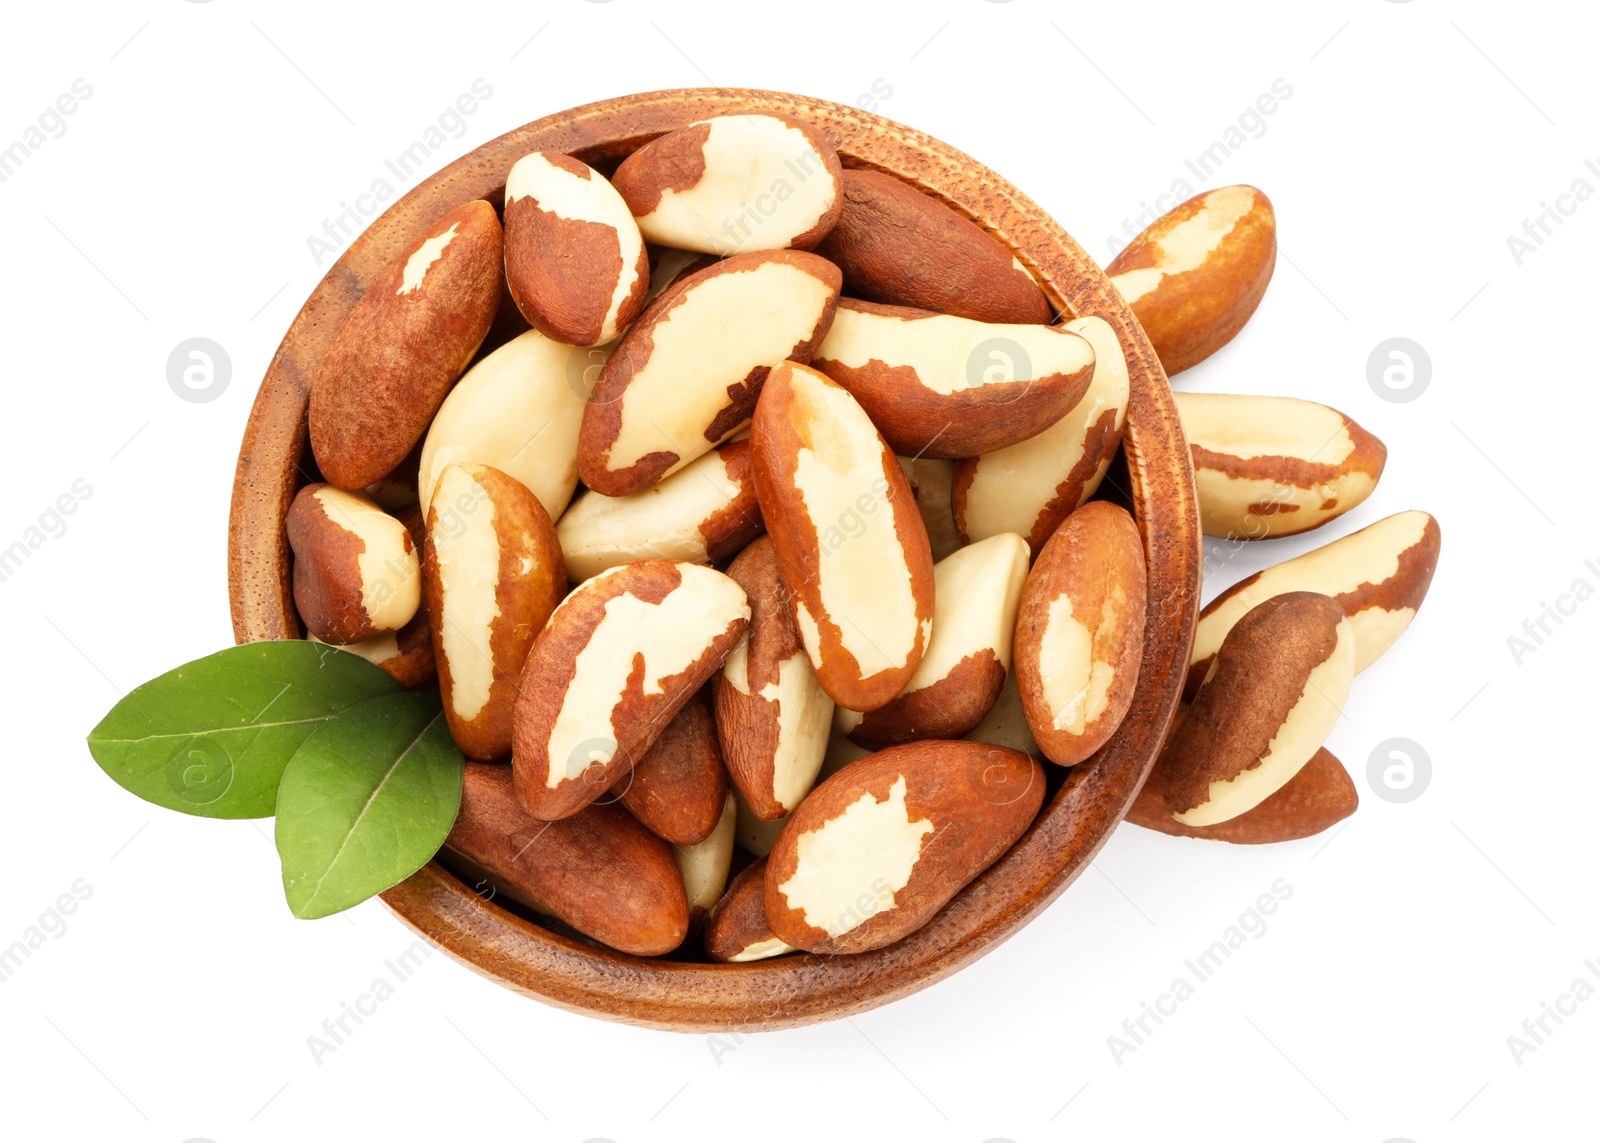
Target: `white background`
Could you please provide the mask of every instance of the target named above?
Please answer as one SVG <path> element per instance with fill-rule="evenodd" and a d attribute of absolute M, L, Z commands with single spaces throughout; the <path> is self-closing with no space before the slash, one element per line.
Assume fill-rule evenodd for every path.
<path fill-rule="evenodd" d="M 958 1140 L 1139 1137 L 1251 1140 L 1464 1140 L 1585 1136 L 1600 1033 L 1600 999 L 1584 1002 L 1520 1061 L 1506 1041 L 1600 959 L 1592 727 L 1600 604 L 1586 602 L 1518 663 L 1506 640 L 1581 579 L 1600 587 L 1600 540 L 1593 518 L 1594 281 L 1600 202 L 1583 202 L 1518 266 L 1506 239 L 1581 178 L 1600 189 L 1592 52 L 1599 23 L 1586 5 L 1458 3 L 933 3 L 913 5 L 552 3 L 349 5 L 137 0 L 7 8 L 0 86 L 0 146 L 19 136 L 79 77 L 94 93 L 1 187 L 5 361 L 0 548 L 19 538 L 80 477 L 93 493 L 0 589 L 8 664 L 0 947 L 18 938 L 79 878 L 93 893 L 0 989 L 0 1105 L 6 1137 L 232 1140 L 459 1137 L 564 1139 L 900 1137 Z M 334 1053 L 314 1062 L 306 1039 L 364 992 L 413 938 L 376 901 L 325 922 L 295 922 L 283 904 L 269 823 L 200 821 L 146 806 L 104 778 L 82 738 L 125 688 L 230 642 L 224 556 L 230 477 L 255 386 L 289 320 L 322 273 L 306 242 L 480 77 L 494 92 L 437 154 L 438 165 L 525 121 L 617 93 L 713 83 L 791 90 L 849 103 L 878 86 L 879 110 L 965 149 L 1024 188 L 1104 260 L 1124 219 L 1186 177 L 1192 189 L 1249 181 L 1275 201 L 1282 249 L 1275 281 L 1244 335 L 1177 383 L 1184 389 L 1293 394 L 1338 406 L 1388 443 L 1390 464 L 1373 500 L 1320 536 L 1267 543 L 1222 561 L 1207 590 L 1401 508 L 1427 508 L 1441 519 L 1445 550 L 1430 598 L 1406 637 L 1359 681 L 1330 745 L 1356 776 L 1364 804 L 1337 833 L 1268 849 L 1213 846 L 1122 828 L 1090 871 L 1025 932 L 944 984 L 853 1020 L 741 1040 L 641 1031 L 544 1008 L 435 954 Z M 1107 1042 L 1279 878 L 1293 894 L 1249 943 L 1134 1052 L 1115 1059 Z M 1383 401 L 1367 383 L 1368 354 L 1395 335 L 1416 340 L 1432 359 L 1432 385 L 1411 403 Z M 167 354 L 196 335 L 226 347 L 234 378 L 218 400 L 190 404 L 167 386 Z M 1395 736 L 1418 742 L 1432 760 L 1432 783 L 1405 805 L 1377 797 L 1365 776 L 1373 747 Z M 1281 77 L 1294 93 L 1208 181 L 1184 168 Z"/>

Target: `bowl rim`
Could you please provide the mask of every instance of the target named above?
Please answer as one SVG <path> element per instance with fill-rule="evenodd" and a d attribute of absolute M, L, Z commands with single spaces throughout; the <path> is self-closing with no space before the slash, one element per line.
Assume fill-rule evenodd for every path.
<path fill-rule="evenodd" d="M 1113 738 L 1090 760 L 1073 768 L 1020 840 L 919 930 L 885 949 L 845 956 L 799 954 L 737 965 L 636 958 L 558 935 L 480 896 L 435 861 L 381 896 L 388 907 L 418 934 L 502 986 L 562 1008 L 633 1024 L 678 1031 L 747 1031 L 798 1026 L 860 1013 L 923 989 L 991 951 L 1061 894 L 1107 842 L 1146 778 L 1177 708 L 1193 639 L 1200 593 L 1201 533 L 1190 458 L 1163 368 L 1142 329 L 1103 271 L 1058 223 L 1019 190 L 970 156 L 924 133 L 861 109 L 800 95 L 751 89 L 689 88 L 648 92 L 602 100 L 535 120 L 484 144 L 422 181 L 371 222 L 323 276 L 291 323 L 262 380 L 241 444 L 231 503 L 228 546 L 230 605 L 237 642 L 303 637 L 292 599 L 284 517 L 306 470 L 308 383 L 339 324 L 383 268 L 450 208 L 477 197 L 501 206 L 505 173 L 516 159 L 533 150 L 558 150 L 598 164 L 617 158 L 665 132 L 716 114 L 775 113 L 807 121 L 828 133 L 847 165 L 892 173 L 979 223 L 1018 256 L 1062 312 L 1104 318 L 1118 333 L 1129 367 L 1130 397 L 1123 442 L 1132 502 L 1145 550 L 1149 590 L 1145 651 L 1131 709 Z"/>

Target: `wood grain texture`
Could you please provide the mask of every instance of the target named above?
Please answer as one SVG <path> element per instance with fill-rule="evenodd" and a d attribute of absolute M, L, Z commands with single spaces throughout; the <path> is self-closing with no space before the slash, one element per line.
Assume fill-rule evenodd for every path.
<path fill-rule="evenodd" d="M 1150 573 L 1146 653 L 1131 711 L 1112 741 L 1069 775 L 1019 842 L 916 933 L 887 948 L 856 956 L 801 955 L 734 965 L 649 960 L 593 948 L 554 933 L 481 897 L 434 862 L 382 896 L 406 924 L 474 969 L 513 990 L 557 1006 L 638 1025 L 694 1032 L 792 1027 L 864 1012 L 927 987 L 993 949 L 1051 903 L 1086 868 L 1122 818 L 1149 771 L 1177 705 L 1199 603 L 1201 534 L 1190 460 L 1160 363 L 1142 331 L 1094 261 L 1033 201 L 975 160 L 929 136 L 864 111 L 801 96 L 741 89 L 693 89 L 639 94 L 588 105 L 528 124 L 463 157 L 400 199 L 362 234 L 311 294 L 268 368 L 246 430 L 235 481 L 229 539 L 230 602 L 238 641 L 299 636 L 301 628 L 292 604 L 284 517 L 296 487 L 314 477 L 305 454 L 307 384 L 340 321 L 389 260 L 451 207 L 479 196 L 499 204 L 508 167 L 528 151 L 552 148 L 603 168 L 654 137 L 711 115 L 767 110 L 805 120 L 829 134 L 847 166 L 891 172 L 976 221 L 1017 254 L 1057 306 L 1072 316 L 1099 315 L 1115 328 L 1129 361 L 1131 396 L 1125 439 L 1127 500 L 1135 506 Z"/>

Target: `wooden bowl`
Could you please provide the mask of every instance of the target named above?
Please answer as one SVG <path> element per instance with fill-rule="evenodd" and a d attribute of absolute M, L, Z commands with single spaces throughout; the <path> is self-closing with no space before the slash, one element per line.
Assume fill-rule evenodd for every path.
<path fill-rule="evenodd" d="M 1116 735 L 1094 758 L 1074 768 L 1021 840 L 920 930 L 888 948 L 850 956 L 798 955 L 731 965 L 631 957 L 559 935 L 482 897 L 435 862 L 382 896 L 388 906 L 421 935 L 505 987 L 559 1006 L 629 1023 L 683 1031 L 748 1030 L 796 1026 L 859 1013 L 928 986 L 997 947 L 1064 891 L 1108 839 L 1143 783 L 1176 709 L 1192 642 L 1199 595 L 1200 527 L 1189 455 L 1160 363 L 1134 317 L 1099 268 L 1054 220 L 1012 185 L 966 155 L 920 132 L 861 110 L 801 96 L 753 90 L 691 89 L 623 96 L 540 119 L 480 147 L 411 190 L 368 227 L 319 283 L 294 320 L 264 377 L 245 432 L 235 478 L 229 532 L 229 587 L 236 639 L 243 641 L 302 637 L 292 600 L 285 516 L 296 487 L 306 481 L 308 383 L 340 322 L 383 268 L 451 207 L 479 197 L 501 205 L 506 173 L 516 159 L 533 150 L 566 151 L 603 169 L 644 142 L 708 116 L 744 112 L 776 112 L 810 122 L 832 136 L 846 165 L 884 170 L 939 198 L 984 226 L 1011 249 L 1042 284 L 1058 309 L 1105 318 L 1118 332 L 1130 367 L 1131 397 L 1124 442 L 1127 488 L 1146 547 L 1150 601 L 1145 653 L 1132 709 Z"/>

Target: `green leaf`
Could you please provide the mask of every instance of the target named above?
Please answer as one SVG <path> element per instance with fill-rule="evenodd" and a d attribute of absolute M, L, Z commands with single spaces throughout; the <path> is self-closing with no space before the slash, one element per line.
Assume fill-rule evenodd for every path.
<path fill-rule="evenodd" d="M 379 697 L 349 708 L 314 732 L 302 745 L 285 770 L 277 801 L 276 842 L 282 862 L 285 894 L 292 912 L 300 918 L 318 918 L 347 909 L 407 878 L 433 857 L 445 840 L 460 808 L 465 762 L 449 733 L 437 695 L 405 692 Z"/>
<path fill-rule="evenodd" d="M 304 640 L 263 641 L 233 647 L 184 665 L 136 688 L 120 700 L 88 736 L 89 751 L 105 772 L 127 790 L 152 803 L 189 814 L 215 818 L 271 817 L 284 768 L 305 739 L 318 727 L 351 705 L 402 689 L 385 671 L 354 654 Z"/>

